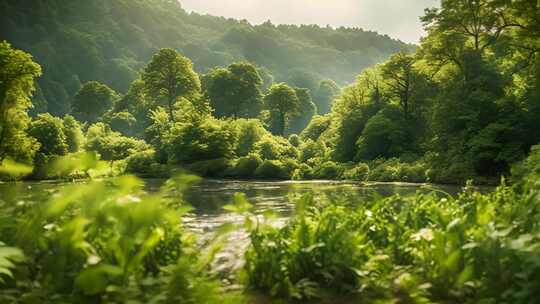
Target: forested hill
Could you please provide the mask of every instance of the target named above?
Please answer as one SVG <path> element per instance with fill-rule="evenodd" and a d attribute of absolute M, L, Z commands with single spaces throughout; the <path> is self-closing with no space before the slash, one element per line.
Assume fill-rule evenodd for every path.
<path fill-rule="evenodd" d="M 159 48 L 173 47 L 194 61 L 195 70 L 202 73 L 215 66 L 223 66 L 235 61 L 246 60 L 256 63 L 277 80 L 285 80 L 295 72 L 308 73 L 319 79 L 329 78 L 342 84 L 352 81 L 356 75 L 365 68 L 382 61 L 401 49 L 413 47 L 377 33 L 358 29 L 341 28 L 336 29 L 313 26 L 297 26 L 264 24 L 255 26 L 243 21 L 186 12 L 176 0 L 69 0 L 28 1 L 9 0 L 0 2 L 0 40 L 6 40 L 16 47 L 31 53 L 44 70 L 34 102 L 37 111 L 47 111 L 59 115 L 68 112 L 70 99 L 83 83 L 92 80 L 98 80 L 121 92 L 125 92 L 142 67 Z"/>

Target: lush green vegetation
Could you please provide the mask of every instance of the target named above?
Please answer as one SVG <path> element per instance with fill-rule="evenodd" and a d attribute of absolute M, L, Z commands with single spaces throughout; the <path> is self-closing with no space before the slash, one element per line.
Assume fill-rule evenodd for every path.
<path fill-rule="evenodd" d="M 245 256 L 242 281 L 247 290 L 286 300 L 308 300 L 325 296 L 350 295 L 362 302 L 421 303 L 532 303 L 538 298 L 539 270 L 538 210 L 540 169 L 540 10 L 536 1 L 461 0 L 441 2 L 440 9 L 428 9 L 422 18 L 427 34 L 416 48 L 358 29 L 262 25 L 253 27 L 245 22 L 185 13 L 176 1 L 155 0 L 117 1 L 51 1 L 39 4 L 4 2 L 0 4 L 2 39 L 0 43 L 0 179 L 89 179 L 64 188 L 38 202 L 22 200 L 16 203 L 0 198 L 0 300 L 8 302 L 108 302 L 205 303 L 245 301 L 243 294 L 225 293 L 207 270 L 220 244 L 220 234 L 204 249 L 182 226 L 180 219 L 190 208 L 181 196 L 194 177 L 176 174 L 184 169 L 203 177 L 298 180 L 320 179 L 450 183 L 502 183 L 493 193 L 481 194 L 470 185 L 456 198 L 437 192 L 406 197 L 379 198 L 358 202 L 346 195 L 330 197 L 310 196 L 297 200 L 295 216 L 283 226 L 271 224 L 271 215 L 250 214 L 251 206 L 240 193 L 226 209 L 244 215 L 251 242 Z M 131 175 L 172 178 L 156 195 L 143 192 L 142 181 Z M 355 82 L 341 89 L 331 78 L 343 84 L 353 72 L 360 73 Z"/>
<path fill-rule="evenodd" d="M 131 176 L 125 176 L 106 181 L 97 181 L 81 184 L 75 183 L 65 187 L 43 201 L 22 201 L 16 204 L 0 198 L 0 302 L 5 303 L 160 303 L 240 303 L 241 296 L 234 293 L 221 294 L 219 281 L 209 277 L 206 271 L 220 245 L 218 234 L 202 256 L 194 236 L 182 229 L 181 216 L 190 210 L 190 206 L 182 198 L 183 191 L 198 178 L 185 175 L 169 180 L 158 193 L 150 194 L 143 192 L 143 181 Z M 21 165 L 11 164 L 0 167 L 3 174 L 17 175 L 29 169 Z M 80 157 L 77 161 L 77 167 L 93 168 L 94 164 Z M 65 165 L 69 160 L 61 160 Z"/>
<path fill-rule="evenodd" d="M 264 24 L 253 27 L 249 22 L 185 12 L 178 1 L 163 0 L 65 1 L 54 0 L 40 3 L 23 3 L 16 1 L 3 1 L 0 5 L 0 40 L 7 40 L 16 47 L 34 55 L 44 70 L 44 75 L 38 82 L 38 89 L 34 98 L 35 112 L 47 111 L 60 117 L 70 112 L 72 96 L 88 81 L 99 81 L 120 92 L 126 92 L 132 81 L 138 78 L 138 72 L 156 51 L 162 48 L 172 48 L 191 58 L 198 73 L 206 73 L 217 67 L 224 67 L 239 61 L 255 62 L 267 86 L 274 80 L 289 82 L 296 87 L 301 83 L 310 83 L 309 89 L 317 90 L 317 99 L 327 114 L 335 85 L 327 84 L 335 81 L 341 84 L 350 82 L 359 71 L 384 60 L 401 49 L 414 47 L 375 32 L 359 29 L 322 27 L 307 25 L 301 26 Z M 292 68 L 296 71 L 294 79 L 289 73 Z"/>
<path fill-rule="evenodd" d="M 538 267 L 537 261 L 539 257 L 538 220 L 539 191 L 538 184 L 538 161 L 540 147 L 536 147 L 531 157 L 517 167 L 513 186 L 507 186 L 505 182 L 490 194 L 480 194 L 470 185 L 456 198 L 439 193 L 419 194 L 409 197 L 393 197 L 356 202 L 345 196 L 331 199 L 311 196 L 304 197 L 296 202 L 296 214 L 284 227 L 276 227 L 269 216 L 262 221 L 249 212 L 250 205 L 240 198 L 231 209 L 246 214 L 245 226 L 251 233 L 251 245 L 246 254 L 244 276 L 247 287 L 279 298 L 307 300 L 329 295 L 355 294 L 355 302 L 368 303 L 534 303 L 538 297 Z"/>

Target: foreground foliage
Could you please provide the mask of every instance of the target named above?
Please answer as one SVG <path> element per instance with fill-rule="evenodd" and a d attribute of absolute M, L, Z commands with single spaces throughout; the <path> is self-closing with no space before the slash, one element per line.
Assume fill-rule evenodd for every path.
<path fill-rule="evenodd" d="M 248 212 L 246 224 L 251 234 L 251 244 L 246 254 L 245 279 L 248 287 L 279 298 L 300 299 L 317 298 L 329 290 L 333 293 L 357 294 L 360 302 L 423 303 L 535 303 L 538 297 L 540 245 L 538 221 L 540 217 L 539 178 L 535 155 L 516 169 L 516 182 L 510 187 L 504 181 L 493 193 L 481 194 L 470 185 L 456 198 L 443 193 L 417 194 L 410 197 L 393 197 L 356 202 L 346 197 L 323 198 L 308 196 L 298 200 L 295 216 L 284 227 L 275 227 L 269 219 L 263 221 L 249 214 L 249 204 L 240 200 L 236 205 L 236 210 Z"/>
<path fill-rule="evenodd" d="M 181 216 L 191 209 L 182 198 L 182 191 L 197 179 L 191 176 L 182 176 L 169 180 L 157 194 L 144 193 L 142 181 L 132 176 L 125 176 L 111 180 L 62 186 L 44 202 L 24 201 L 17 202 L 0 200 L 0 285 L 0 303 L 22 302 L 27 303 L 188 303 L 238 303 L 242 300 L 234 294 L 221 295 L 219 283 L 208 276 L 206 270 L 214 254 L 217 242 L 202 255 L 195 243 L 194 237 L 182 229 Z M 4 173 L 17 174 L 22 168 L 14 166 L 1 166 Z"/>

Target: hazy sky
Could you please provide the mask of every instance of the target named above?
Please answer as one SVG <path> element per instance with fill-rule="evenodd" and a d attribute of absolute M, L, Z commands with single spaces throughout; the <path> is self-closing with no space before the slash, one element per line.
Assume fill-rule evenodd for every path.
<path fill-rule="evenodd" d="M 200 13 L 248 20 L 252 23 L 258 24 L 270 19 L 275 24 L 313 24 L 337 26 L 361 27 L 367 30 L 373 30 L 407 42 L 417 43 L 423 32 L 419 18 L 425 8 L 438 5 L 439 0 L 179 0 L 186 10 Z"/>

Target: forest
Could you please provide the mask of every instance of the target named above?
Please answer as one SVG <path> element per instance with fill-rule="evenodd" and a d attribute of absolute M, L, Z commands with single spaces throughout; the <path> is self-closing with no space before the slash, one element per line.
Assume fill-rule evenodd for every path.
<path fill-rule="evenodd" d="M 0 303 L 484 303 L 535 303 L 540 295 L 540 29 L 540 3 L 533 0 L 442 0 L 437 8 L 428 8 L 420 19 L 427 34 L 416 46 L 365 29 L 264 24 L 186 12 L 176 0 L 94 1 L 2 1 L 0 9 L 0 57 L 0 182 L 0 226 Z M 280 210 L 257 210 L 258 201 L 240 190 L 218 206 L 234 220 L 215 229 L 205 239 L 190 229 L 188 220 L 200 211 L 198 203 L 190 202 L 190 189 L 205 187 L 204 180 L 239 181 L 247 185 L 321 182 L 367 185 L 386 183 L 414 185 L 415 194 L 359 197 L 350 191 L 295 193 L 285 196 L 291 210 L 283 220 Z M 215 264 L 235 233 L 246 234 L 240 266 L 224 274 L 215 272 Z M 32 198 L 17 193 L 44 184 L 53 185 L 50 191 L 34 191 Z M 461 188 L 455 195 L 444 191 L 437 185 L 451 185 Z M 162 180 L 158 188 L 148 189 L 153 180 Z"/>

